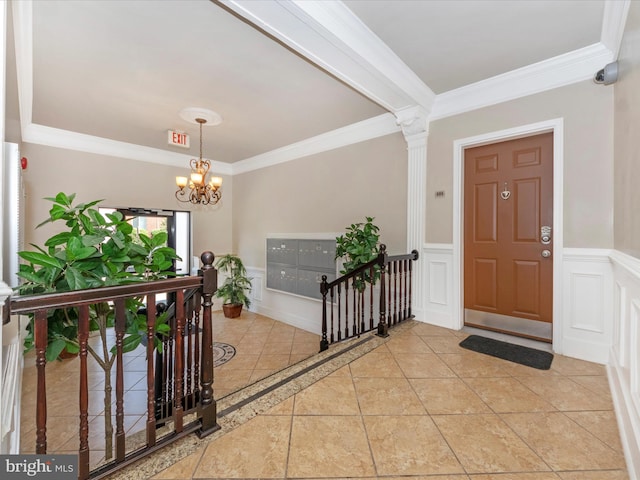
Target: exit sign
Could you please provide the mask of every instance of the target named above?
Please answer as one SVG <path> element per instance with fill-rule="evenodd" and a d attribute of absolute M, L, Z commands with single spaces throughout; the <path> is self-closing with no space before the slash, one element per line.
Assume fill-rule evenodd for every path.
<path fill-rule="evenodd" d="M 173 146 L 177 146 L 186 148 L 190 147 L 189 135 L 185 133 L 171 130 L 168 130 L 168 144 Z"/>

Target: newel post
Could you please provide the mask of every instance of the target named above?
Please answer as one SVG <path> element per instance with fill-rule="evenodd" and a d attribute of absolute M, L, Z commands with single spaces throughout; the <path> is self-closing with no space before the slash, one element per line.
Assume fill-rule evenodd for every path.
<path fill-rule="evenodd" d="M 380 252 L 378 256 L 378 264 L 380 268 L 380 279 L 381 283 L 380 288 L 380 307 L 379 309 L 380 313 L 377 335 L 381 337 L 388 337 L 388 324 L 386 318 L 386 277 L 385 273 L 387 260 L 386 245 L 382 244 L 380 247 Z"/>
<path fill-rule="evenodd" d="M 203 266 L 199 273 L 202 278 L 202 339 L 201 362 L 201 386 L 200 407 L 201 427 L 197 434 L 201 438 L 216 431 L 221 428 L 217 423 L 217 405 L 213 393 L 213 377 L 214 363 L 212 331 L 212 298 L 217 288 L 217 272 L 213 266 L 214 256 L 212 252 L 206 251 L 201 256 Z"/>
<path fill-rule="evenodd" d="M 327 276 L 322 274 L 322 280 L 320 288 L 323 300 L 322 309 L 322 338 L 320 342 L 320 352 L 324 351 L 328 349 L 327 324 L 327 305 L 326 307 L 327 299 Z"/>

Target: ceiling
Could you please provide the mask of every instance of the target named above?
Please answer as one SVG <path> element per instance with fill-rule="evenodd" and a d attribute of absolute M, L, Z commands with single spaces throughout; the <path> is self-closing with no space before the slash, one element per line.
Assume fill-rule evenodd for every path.
<path fill-rule="evenodd" d="M 584 80 L 615 58 L 626 16 L 626 1 L 582 0 L 367 0 L 278 2 L 267 0 L 82 0 L 12 1 L 22 134 L 25 141 L 178 165 L 185 155 L 198 156 L 198 127 L 178 116 L 184 107 L 212 108 L 224 118 L 221 125 L 204 128 L 204 156 L 213 159 L 221 173 L 235 173 L 276 155 L 358 125 L 370 126 L 384 120 L 386 131 L 417 112 L 426 119 L 438 118 L 554 86 Z M 185 131 L 191 135 L 191 150 L 167 145 L 167 129 Z"/>

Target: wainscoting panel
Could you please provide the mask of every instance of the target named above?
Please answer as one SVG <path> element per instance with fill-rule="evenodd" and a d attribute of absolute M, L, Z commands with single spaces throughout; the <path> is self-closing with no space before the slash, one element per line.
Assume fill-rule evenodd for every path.
<path fill-rule="evenodd" d="M 608 374 L 621 437 L 624 448 L 630 479 L 640 479 L 640 310 L 640 259 L 625 254 L 614 250 L 610 256 L 614 280 L 614 333 L 608 367 Z"/>
<path fill-rule="evenodd" d="M 431 324 L 453 329 L 460 328 L 454 323 L 453 312 L 453 244 L 427 244 L 423 249 L 421 256 L 426 273 L 425 297 L 423 318 L 418 319 Z"/>
<path fill-rule="evenodd" d="M 603 364 L 608 362 L 609 353 L 613 340 L 614 323 L 612 319 L 613 315 L 613 281 L 611 265 L 609 258 L 610 250 L 590 249 L 563 249 L 563 267 L 563 292 L 563 314 L 561 319 L 554 319 L 554 322 L 560 321 L 562 326 L 562 337 L 559 342 L 554 341 L 554 346 L 558 343 L 562 345 L 562 354 L 569 356 Z"/>

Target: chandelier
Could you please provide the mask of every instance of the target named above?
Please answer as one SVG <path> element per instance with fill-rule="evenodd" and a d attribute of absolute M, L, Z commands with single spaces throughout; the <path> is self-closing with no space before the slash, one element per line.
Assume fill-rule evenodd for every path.
<path fill-rule="evenodd" d="M 222 184 L 222 178 L 217 176 L 212 176 L 207 182 L 207 177 L 211 164 L 209 160 L 203 159 L 202 150 L 202 126 L 207 123 L 207 119 L 198 116 L 193 120 L 199 124 L 200 142 L 200 154 L 198 159 L 190 159 L 191 172 L 189 177 L 181 176 L 176 176 L 176 182 L 178 189 L 175 194 L 178 201 L 186 203 L 205 205 L 214 205 L 218 203 L 221 198 L 222 193 L 220 188 Z"/>

